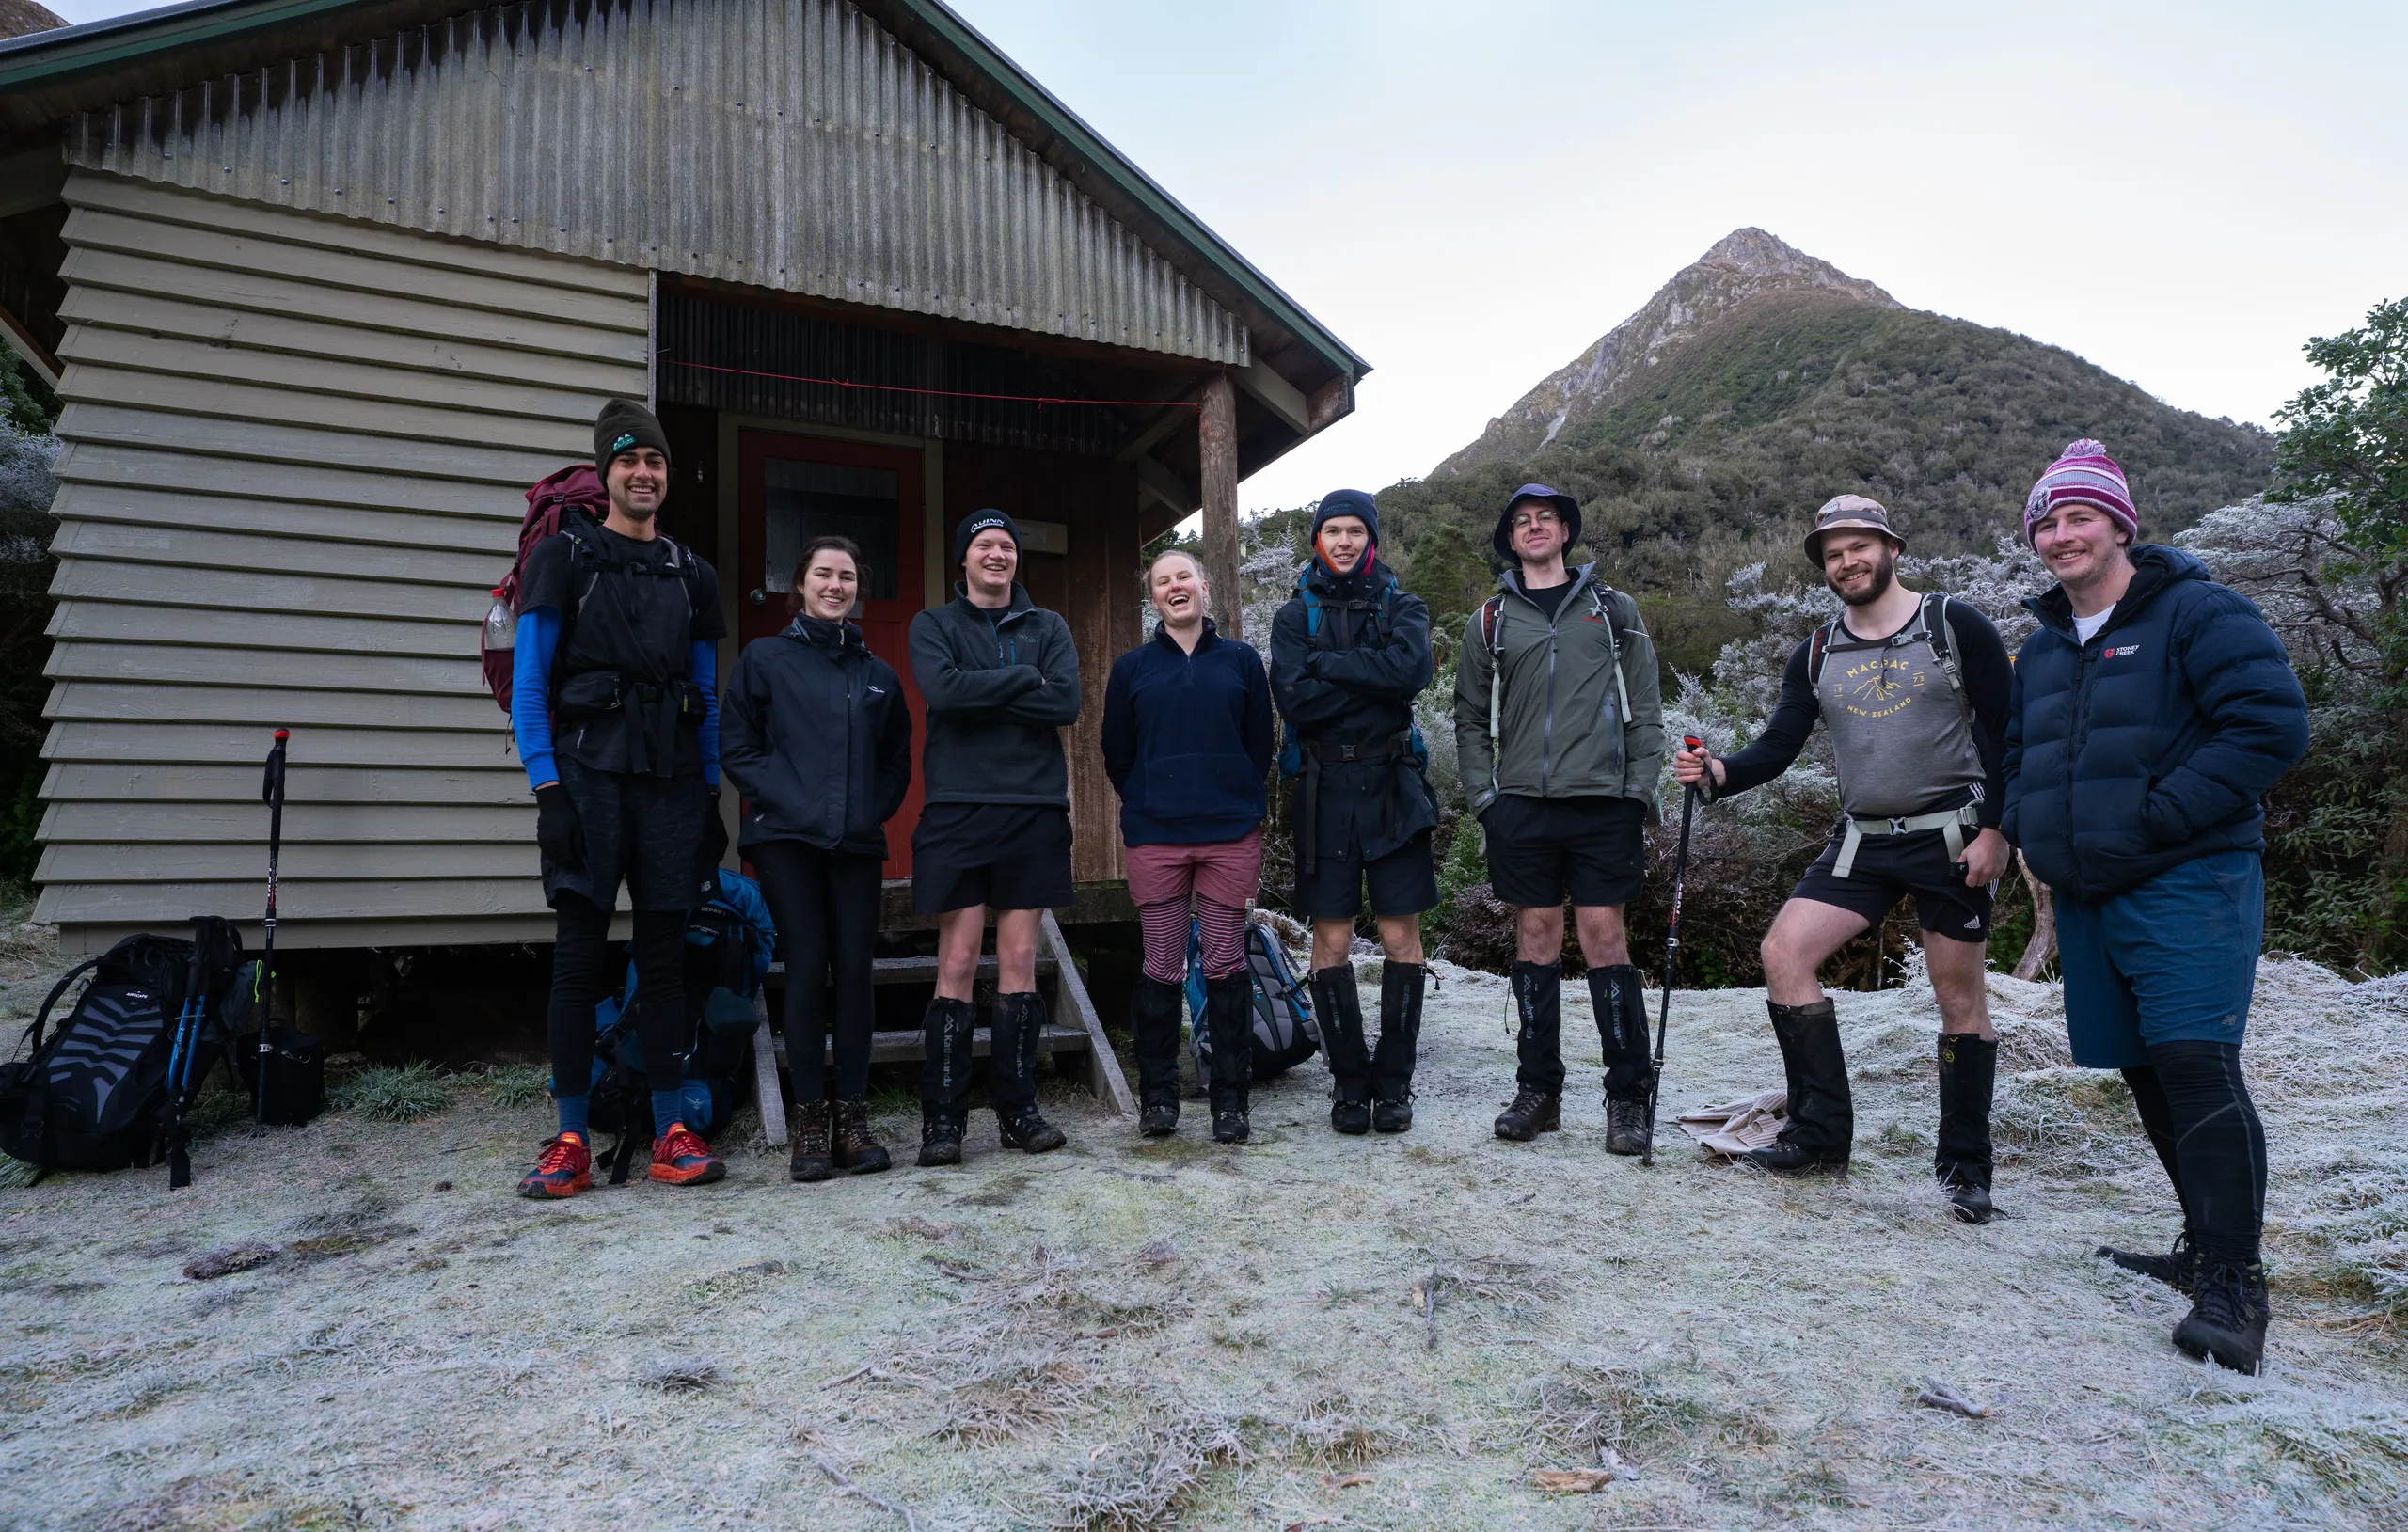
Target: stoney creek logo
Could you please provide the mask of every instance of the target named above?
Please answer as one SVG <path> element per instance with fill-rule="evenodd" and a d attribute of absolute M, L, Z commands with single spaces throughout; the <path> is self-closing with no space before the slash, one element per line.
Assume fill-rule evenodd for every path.
<path fill-rule="evenodd" d="M 1846 668 L 1834 685 L 1832 701 L 1853 715 L 1870 719 L 1887 718 L 1906 708 L 1926 683 L 1926 671 L 1919 666 L 1897 664 L 1877 657 Z"/>

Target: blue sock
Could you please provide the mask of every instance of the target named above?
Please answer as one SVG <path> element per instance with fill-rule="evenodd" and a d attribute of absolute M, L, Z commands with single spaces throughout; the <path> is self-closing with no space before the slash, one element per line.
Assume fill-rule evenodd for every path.
<path fill-rule="evenodd" d="M 562 1133 L 575 1133 L 580 1141 L 590 1143 L 588 1127 L 589 1095 L 581 1094 L 574 1097 L 556 1097 L 559 1130 Z"/>
<path fill-rule="evenodd" d="M 682 1090 L 655 1090 L 651 1094 L 657 1133 L 663 1133 L 682 1120 L 684 1099 Z"/>

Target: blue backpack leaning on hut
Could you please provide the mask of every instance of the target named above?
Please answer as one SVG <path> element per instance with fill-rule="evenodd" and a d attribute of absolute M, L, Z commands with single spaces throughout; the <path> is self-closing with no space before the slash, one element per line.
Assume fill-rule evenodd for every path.
<path fill-rule="evenodd" d="M 1251 1032 L 1252 1079 L 1258 1082 L 1273 1079 L 1314 1055 L 1321 1049 L 1321 1034 L 1311 1010 L 1307 986 L 1295 975 L 1282 948 L 1263 925 L 1249 920 L 1244 933 L 1244 947 L 1252 1002 Z M 1192 922 L 1185 990 L 1191 1017 L 1201 1018 L 1206 1009 L 1206 980 L 1201 967 L 1200 924 Z M 1209 1029 L 1199 1024 L 1192 1027 L 1192 1046 L 1199 1075 L 1209 1079 L 1212 1043 Z"/>

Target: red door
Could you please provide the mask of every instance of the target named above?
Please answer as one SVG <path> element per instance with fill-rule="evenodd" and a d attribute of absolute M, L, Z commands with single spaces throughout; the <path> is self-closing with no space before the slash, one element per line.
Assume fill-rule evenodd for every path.
<path fill-rule="evenodd" d="M 793 617 L 793 567 L 802 546 L 815 536 L 846 535 L 863 550 L 862 596 L 854 613 L 870 649 L 898 671 L 913 724 L 913 779 L 904 805 L 887 826 L 889 853 L 882 876 L 890 880 L 910 877 L 910 841 L 923 800 L 917 767 L 926 717 L 908 657 L 908 624 L 924 606 L 922 455 L 915 450 L 826 440 L 767 432 L 739 433 L 739 568 L 742 576 L 739 637 L 744 644 L 782 630 Z"/>

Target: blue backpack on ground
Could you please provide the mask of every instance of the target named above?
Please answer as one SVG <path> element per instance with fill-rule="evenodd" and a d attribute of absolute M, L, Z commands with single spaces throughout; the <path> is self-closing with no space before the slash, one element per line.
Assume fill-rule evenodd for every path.
<path fill-rule="evenodd" d="M 1253 1081 L 1271 1080 L 1312 1056 L 1323 1046 L 1304 981 L 1297 979 L 1283 949 L 1263 925 L 1250 921 L 1244 930 L 1244 947 L 1254 1011 L 1251 1034 Z M 1206 1008 L 1206 981 L 1201 968 L 1200 927 L 1192 921 L 1185 989 L 1191 1023 L 1192 1046 L 1199 1073 L 1209 1079 L 1212 1046 L 1209 1028 L 1200 1023 Z"/>
<path fill-rule="evenodd" d="M 713 892 L 689 913 L 684 950 L 684 981 L 687 1004 L 683 1122 L 706 1141 L 717 1139 L 750 1096 L 754 1075 L 752 1047 L 758 1024 L 756 998 L 774 955 L 775 926 L 754 880 L 721 869 Z M 650 1141 L 653 1128 L 644 1056 L 630 1007 L 638 987 L 632 960 L 619 990 L 596 1005 L 596 1042 L 589 1118 L 594 1129 L 619 1135 L 609 1156 L 614 1184 L 625 1180 L 635 1143 Z"/>

